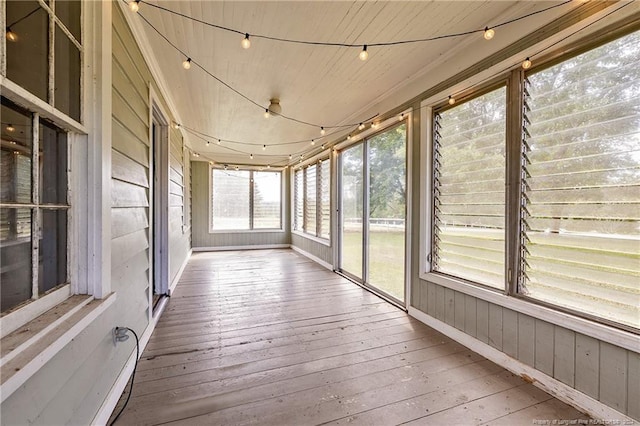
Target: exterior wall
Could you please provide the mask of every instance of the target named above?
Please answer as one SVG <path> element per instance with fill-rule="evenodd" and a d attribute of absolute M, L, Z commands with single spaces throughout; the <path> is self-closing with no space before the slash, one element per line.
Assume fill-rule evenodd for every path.
<path fill-rule="evenodd" d="M 228 247 L 286 245 L 290 245 L 291 237 L 289 223 L 290 211 L 288 207 L 290 203 L 290 187 L 288 170 L 283 171 L 283 178 L 285 187 L 283 200 L 284 206 L 283 216 L 284 232 L 247 232 L 211 233 L 209 229 L 210 199 L 209 181 L 209 164 L 205 162 L 195 161 L 191 163 L 192 169 L 192 242 L 194 250 L 202 250 Z"/>
<path fill-rule="evenodd" d="M 112 141 L 102 141 L 111 146 L 112 166 L 111 235 L 101 236 L 111 241 L 111 288 L 116 298 L 115 302 L 51 359 L 20 388 L 5 400 L 1 405 L 2 424 L 91 424 L 135 349 L 134 338 L 115 346 L 113 342 L 112 331 L 115 326 L 126 326 L 134 329 L 141 337 L 149 328 L 149 213 L 149 82 L 154 85 L 152 76 L 132 35 L 118 4 L 114 2 L 112 7 L 113 19 L 112 46 Z M 183 155 L 183 142 L 179 132 L 173 130 L 170 135 L 171 154 L 170 159 L 171 198 L 169 223 L 170 261 L 170 280 L 175 277 L 188 255 L 190 247 L 189 218 L 183 228 L 183 201 L 189 199 L 190 193 L 183 177 L 190 169 Z"/>

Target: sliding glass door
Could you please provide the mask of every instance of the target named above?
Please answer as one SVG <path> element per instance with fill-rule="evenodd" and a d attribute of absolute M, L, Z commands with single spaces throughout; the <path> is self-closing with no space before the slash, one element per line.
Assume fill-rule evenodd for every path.
<path fill-rule="evenodd" d="M 405 231 L 406 209 L 406 122 L 367 138 L 361 142 L 342 151 L 340 158 L 341 231 L 340 236 L 340 270 L 358 282 L 369 287 L 403 305 L 405 301 Z"/>

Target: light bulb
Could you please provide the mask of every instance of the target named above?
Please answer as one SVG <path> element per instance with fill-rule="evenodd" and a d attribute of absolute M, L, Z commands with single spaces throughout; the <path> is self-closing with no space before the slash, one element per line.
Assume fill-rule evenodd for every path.
<path fill-rule="evenodd" d="M 210 146 L 210 142 L 208 140 L 206 143 L 207 148 L 208 147 Z"/>
<path fill-rule="evenodd" d="M 249 37 L 250 37 L 248 33 L 246 33 L 245 36 L 246 37 L 242 40 L 241 45 L 244 49 L 249 49 L 251 45 L 251 43 Z"/>
<path fill-rule="evenodd" d="M 266 150 L 266 144 L 262 146 L 264 147 L 261 149 Z"/>
<path fill-rule="evenodd" d="M 175 123 L 174 121 L 173 126 L 174 129 L 179 129 L 181 127 L 179 123 Z"/>
<path fill-rule="evenodd" d="M 18 37 L 16 33 L 12 31 L 10 27 L 7 27 L 6 30 L 6 38 L 8 41 L 15 42 L 18 40 Z"/>
<path fill-rule="evenodd" d="M 326 133 L 325 129 L 323 128 L 325 127 L 321 127 L 320 134 L 324 136 Z"/>
<path fill-rule="evenodd" d="M 191 58 L 187 58 L 182 64 L 183 68 L 187 70 L 191 68 Z"/>
<path fill-rule="evenodd" d="M 379 125 L 378 123 L 374 122 L 371 124 L 371 128 L 373 129 L 377 129 Z"/>
<path fill-rule="evenodd" d="M 352 137 L 351 134 L 348 134 L 347 137 L 347 141 L 350 141 Z"/>
<path fill-rule="evenodd" d="M 292 155 L 291 154 L 288 156 L 290 160 L 292 159 Z"/>
<path fill-rule="evenodd" d="M 312 138 L 311 143 L 312 146 L 315 145 L 315 142 Z"/>
<path fill-rule="evenodd" d="M 15 127 L 11 124 L 9 124 L 6 126 L 6 130 L 9 132 L 13 132 L 15 131 Z"/>
<path fill-rule="evenodd" d="M 220 139 L 216 141 L 217 145 L 221 145 L 222 141 L 222 139 L 221 141 Z"/>
<path fill-rule="evenodd" d="M 358 127 L 359 130 L 363 130 L 365 127 L 366 126 L 362 123 L 360 123 Z"/>
<path fill-rule="evenodd" d="M 250 159 L 253 159 L 253 154 L 250 154 Z"/>
<path fill-rule="evenodd" d="M 270 165 L 267 165 L 267 169 L 270 169 Z"/>
<path fill-rule="evenodd" d="M 367 51 L 367 45 L 364 45 L 363 48 L 364 49 L 360 52 L 359 57 L 360 60 L 365 61 L 367 60 L 369 55 Z"/>
<path fill-rule="evenodd" d="M 324 149 L 325 147 L 325 146 L 323 143 L 321 146 L 321 149 Z"/>
<path fill-rule="evenodd" d="M 455 98 L 454 98 L 451 96 L 449 96 L 448 101 L 449 104 L 452 105 L 455 103 Z"/>
<path fill-rule="evenodd" d="M 484 33 L 484 37 L 486 40 L 490 40 L 494 37 L 495 33 L 495 31 L 494 30 L 487 27 L 485 27 Z"/>
<path fill-rule="evenodd" d="M 403 114 L 399 114 L 398 117 L 398 121 L 402 121 L 404 118 L 404 114 L 402 113 Z"/>
<path fill-rule="evenodd" d="M 128 4 L 130 10 L 135 13 L 138 12 L 139 8 L 139 4 L 138 4 L 140 0 L 130 0 Z"/>
<path fill-rule="evenodd" d="M 267 118 L 269 118 L 270 114 L 269 115 L 269 110 L 267 109 L 265 109 L 264 117 Z"/>
<path fill-rule="evenodd" d="M 529 57 L 528 56 L 522 64 L 522 68 L 526 70 L 532 67 L 532 63 Z"/>

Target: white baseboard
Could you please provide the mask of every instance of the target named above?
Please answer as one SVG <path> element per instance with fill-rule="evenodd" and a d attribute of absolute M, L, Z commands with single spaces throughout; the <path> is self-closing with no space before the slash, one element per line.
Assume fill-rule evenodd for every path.
<path fill-rule="evenodd" d="M 519 376 L 560 400 L 597 419 L 610 422 L 615 421 L 621 424 L 636 424 L 633 419 L 571 387 L 525 364 L 455 328 L 434 318 L 415 308 L 410 306 L 408 313 L 413 317 L 479 354 Z"/>
<path fill-rule="evenodd" d="M 292 245 L 291 244 L 290 248 L 313 261 L 326 268 L 332 271 L 333 271 L 333 266 L 327 262 L 303 250 L 296 246 Z"/>
<path fill-rule="evenodd" d="M 273 249 L 285 248 L 289 248 L 291 246 L 288 244 L 271 244 L 267 245 L 251 245 L 231 246 L 209 247 L 193 247 L 192 250 L 194 252 L 222 251 L 250 250 Z"/>

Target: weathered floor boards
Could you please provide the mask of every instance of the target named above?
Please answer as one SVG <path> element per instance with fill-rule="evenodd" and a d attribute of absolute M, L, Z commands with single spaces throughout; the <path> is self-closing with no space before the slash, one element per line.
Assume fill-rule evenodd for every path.
<path fill-rule="evenodd" d="M 588 419 L 584 415 L 411 317 L 363 289 L 290 250 L 260 250 L 260 251 L 200 253 L 193 255 L 139 362 L 131 399 L 117 424 L 262 425 L 304 425 L 327 424 L 391 425 L 397 424 L 436 425 L 480 424 L 531 425 L 534 419 Z"/>

